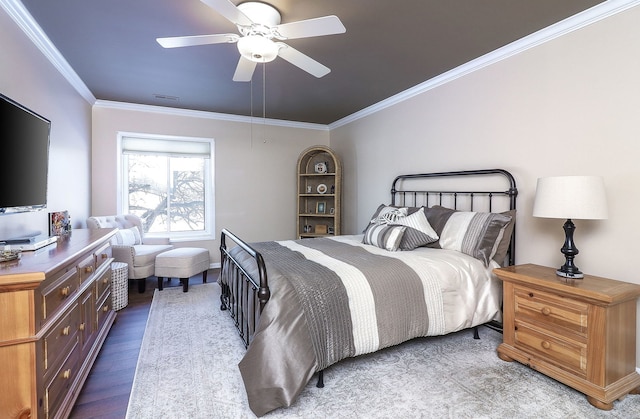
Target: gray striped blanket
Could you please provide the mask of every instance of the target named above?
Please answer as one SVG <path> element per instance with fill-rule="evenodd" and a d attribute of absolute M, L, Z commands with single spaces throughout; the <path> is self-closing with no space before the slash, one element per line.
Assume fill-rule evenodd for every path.
<path fill-rule="evenodd" d="M 491 267 L 487 268 L 478 260 L 456 251 L 423 248 L 404 252 L 391 252 L 361 243 L 361 236 L 337 236 L 339 237 L 255 243 L 250 244 L 265 260 L 271 296 L 262 313 L 255 333 L 246 353 L 239 365 L 251 409 L 258 417 L 281 406 L 290 406 L 315 373 L 343 359 L 374 351 L 418 337 L 443 334 L 488 322 L 500 313 L 500 283 L 492 278 Z M 237 247 L 231 251 L 234 258 L 246 264 L 249 271 L 255 271 L 255 263 Z M 225 282 L 224 270 L 219 280 Z"/>

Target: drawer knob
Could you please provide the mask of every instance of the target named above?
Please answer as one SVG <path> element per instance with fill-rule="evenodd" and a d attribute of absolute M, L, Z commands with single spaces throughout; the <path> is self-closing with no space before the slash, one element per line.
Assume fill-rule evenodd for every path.
<path fill-rule="evenodd" d="M 108 258 L 108 254 L 104 253 L 102 253 L 101 256 L 102 259 L 106 259 Z"/>
<path fill-rule="evenodd" d="M 109 281 L 110 280 L 106 277 L 104 278 L 103 279 L 103 284 L 107 284 Z"/>
<path fill-rule="evenodd" d="M 81 323 L 79 326 L 79 330 L 82 331 L 86 330 L 85 329 L 85 323 Z"/>
<path fill-rule="evenodd" d="M 93 266 L 87 266 L 86 268 L 85 266 L 85 271 L 86 273 L 90 273 L 93 272 Z"/>
<path fill-rule="evenodd" d="M 72 370 L 68 369 L 63 372 L 62 377 L 65 379 L 69 379 L 71 375 L 71 371 Z"/>
<path fill-rule="evenodd" d="M 109 306 L 107 305 L 106 304 L 103 308 L 103 312 L 107 312 L 109 310 Z"/>
<path fill-rule="evenodd" d="M 62 331 L 62 335 L 67 336 L 69 335 L 70 331 L 70 326 L 65 326 L 67 327 L 64 327 Z"/>
<path fill-rule="evenodd" d="M 68 296 L 70 291 L 70 287 L 68 286 L 61 288 L 60 291 L 61 295 L 64 297 Z"/>
<path fill-rule="evenodd" d="M 542 307 L 541 313 L 546 316 L 550 315 L 551 313 L 551 309 L 548 307 L 544 307 L 543 309 Z"/>
<path fill-rule="evenodd" d="M 542 340 L 541 345 L 544 349 L 548 349 L 552 346 L 551 345 L 548 341 L 543 341 Z"/>

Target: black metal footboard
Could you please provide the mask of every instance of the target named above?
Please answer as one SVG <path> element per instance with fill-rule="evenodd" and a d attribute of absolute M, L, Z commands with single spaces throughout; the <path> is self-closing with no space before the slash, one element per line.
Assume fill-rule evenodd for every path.
<path fill-rule="evenodd" d="M 261 313 L 270 296 L 270 291 L 268 285 L 266 268 L 262 255 L 228 230 L 223 229 L 221 233 L 221 263 L 220 284 L 222 289 L 221 300 L 221 310 L 227 310 L 232 318 L 246 348 L 252 340 Z M 231 239 L 236 246 L 227 247 L 227 238 Z"/>

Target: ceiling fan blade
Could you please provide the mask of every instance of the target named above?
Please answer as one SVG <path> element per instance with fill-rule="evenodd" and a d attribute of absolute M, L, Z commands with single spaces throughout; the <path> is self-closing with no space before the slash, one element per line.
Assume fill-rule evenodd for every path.
<path fill-rule="evenodd" d="M 247 59 L 240 55 L 240 59 L 233 77 L 233 81 L 240 82 L 246 82 L 251 81 L 257 62 L 252 61 Z"/>
<path fill-rule="evenodd" d="M 338 17 L 331 15 L 317 18 L 293 22 L 279 25 L 274 28 L 276 31 L 278 39 L 292 39 L 319 36 L 342 33 L 346 32 L 346 29 Z"/>
<path fill-rule="evenodd" d="M 250 19 L 234 5 L 231 1 L 227 0 L 200 0 L 206 4 L 227 19 L 236 25 L 249 26 L 254 22 Z"/>
<path fill-rule="evenodd" d="M 157 42 L 164 48 L 172 48 L 181 47 L 202 45 L 222 43 L 231 43 L 236 42 L 239 38 L 239 36 L 235 34 L 217 34 L 213 35 L 207 35 L 185 36 L 174 37 L 156 38 Z"/>
<path fill-rule="evenodd" d="M 282 58 L 294 65 L 318 78 L 322 77 L 329 73 L 331 70 L 327 67 L 309 57 L 284 43 L 277 43 L 280 48 L 278 54 Z"/>

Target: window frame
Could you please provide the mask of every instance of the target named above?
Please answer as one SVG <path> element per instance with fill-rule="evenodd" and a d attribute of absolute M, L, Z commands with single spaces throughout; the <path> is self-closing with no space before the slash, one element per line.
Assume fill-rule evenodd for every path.
<path fill-rule="evenodd" d="M 157 233 L 149 232 L 144 234 L 149 237 L 169 237 L 173 242 L 187 241 L 206 240 L 215 239 L 215 142 L 214 138 L 164 135 L 132 132 L 118 132 L 117 137 L 117 207 L 118 213 L 123 214 L 129 213 L 128 202 L 128 185 L 124 185 L 128 180 L 127 166 L 124 164 L 125 160 L 125 154 L 123 148 L 123 138 L 129 137 L 143 139 L 178 142 L 182 141 L 189 142 L 205 142 L 209 143 L 209 163 L 205 165 L 205 171 L 204 175 L 205 179 L 204 191 L 205 212 L 204 216 L 205 222 L 205 227 L 203 231 L 191 232 L 165 232 Z"/>

